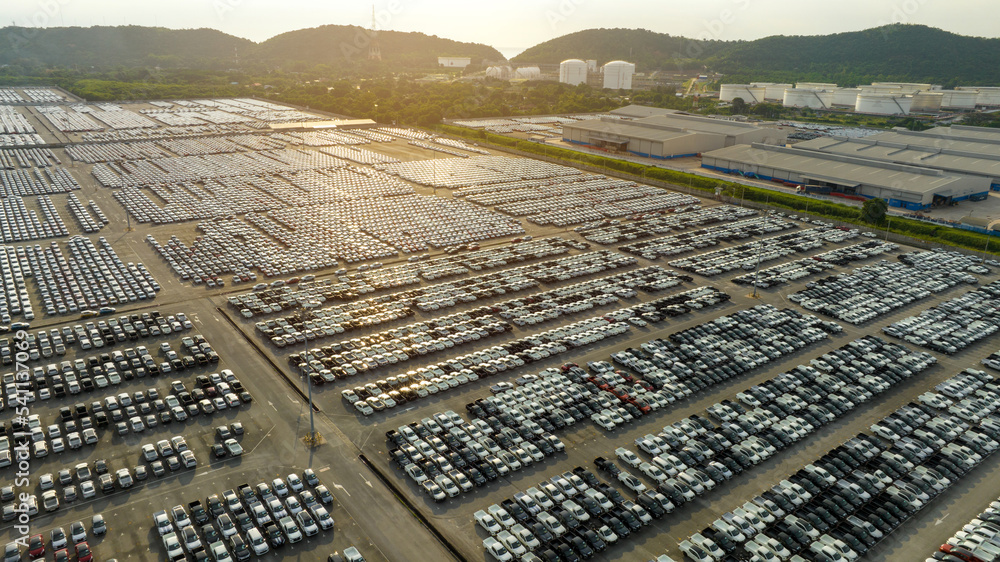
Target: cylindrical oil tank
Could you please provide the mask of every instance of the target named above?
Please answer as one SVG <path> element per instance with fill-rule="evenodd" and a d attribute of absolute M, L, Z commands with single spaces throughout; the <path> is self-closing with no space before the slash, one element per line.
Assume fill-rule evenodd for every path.
<path fill-rule="evenodd" d="M 793 88 L 793 84 L 775 83 L 752 83 L 751 87 L 764 87 L 764 99 L 767 100 L 779 101 L 783 100 L 784 94 L 784 89 Z"/>
<path fill-rule="evenodd" d="M 963 110 L 970 110 L 975 108 L 978 96 L 978 91 L 974 90 L 942 90 L 943 97 L 941 105 L 942 109 Z"/>
<path fill-rule="evenodd" d="M 813 83 L 808 82 L 804 83 L 800 83 L 796 84 L 795 88 L 798 89 L 826 90 L 831 90 L 831 91 L 839 87 L 837 84 L 827 83 Z"/>
<path fill-rule="evenodd" d="M 818 109 L 827 109 L 832 105 L 833 97 L 833 92 L 831 91 L 801 88 L 793 88 L 784 90 L 783 101 L 783 107 L 790 107 L 809 108 Z"/>
<path fill-rule="evenodd" d="M 735 98 L 740 98 L 749 104 L 763 102 L 765 94 L 765 87 L 745 84 L 723 84 L 720 88 L 720 101 L 725 102 L 732 102 Z"/>
<path fill-rule="evenodd" d="M 887 115 L 905 115 L 909 114 L 913 98 L 891 94 L 864 93 L 863 92 L 858 95 L 855 111 L 859 113 L 863 113 Z"/>
<path fill-rule="evenodd" d="M 611 61 L 603 66 L 604 83 L 603 87 L 613 89 L 625 89 L 627 90 L 632 88 L 632 77 L 635 71 L 635 64 L 622 61 Z"/>
<path fill-rule="evenodd" d="M 539 67 L 535 66 L 530 66 L 528 67 L 521 67 L 517 69 L 514 74 L 514 77 L 518 79 L 535 80 L 539 78 L 541 74 Z"/>
<path fill-rule="evenodd" d="M 560 64 L 559 82 L 573 85 L 584 84 L 587 80 L 587 63 L 582 60 L 576 59 L 567 59 Z"/>
<path fill-rule="evenodd" d="M 492 66 L 487 69 L 485 74 L 487 78 L 494 78 L 500 80 L 507 80 L 511 78 L 511 66 Z"/>
<path fill-rule="evenodd" d="M 860 92 L 860 88 L 839 88 L 833 91 L 833 96 L 832 105 L 839 106 L 853 107 L 856 105 L 857 97 Z"/>
<path fill-rule="evenodd" d="M 967 91 L 977 91 L 978 93 L 976 101 L 977 106 L 993 107 L 1000 106 L 1000 88 L 996 87 L 957 87 L 956 90 Z"/>
<path fill-rule="evenodd" d="M 929 91 L 933 88 L 931 84 L 915 83 L 882 82 L 873 82 L 872 86 L 889 88 L 904 94 L 913 94 L 918 92 Z"/>
<path fill-rule="evenodd" d="M 912 97 L 911 112 L 935 113 L 940 111 L 943 98 L 942 92 L 934 92 L 925 91 L 914 94 Z"/>

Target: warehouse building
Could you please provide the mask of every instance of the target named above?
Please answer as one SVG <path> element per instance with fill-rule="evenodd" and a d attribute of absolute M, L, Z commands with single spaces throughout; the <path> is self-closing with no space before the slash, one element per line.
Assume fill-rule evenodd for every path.
<path fill-rule="evenodd" d="M 731 146 L 702 154 L 702 167 L 709 169 L 803 186 L 850 198 L 868 198 L 879 197 L 886 200 L 890 206 L 914 210 L 919 210 L 986 195 L 991 184 L 988 178 L 951 174 L 935 169 L 891 163 L 833 154 L 759 144 Z"/>
<path fill-rule="evenodd" d="M 779 128 L 762 128 L 754 125 L 681 114 L 664 114 L 631 121 L 609 118 L 563 124 L 563 141 L 618 152 L 629 152 L 640 156 L 663 159 L 694 156 L 703 152 L 738 144 L 761 143 L 784 144 L 787 139 L 787 131 Z"/>
<path fill-rule="evenodd" d="M 928 144 L 914 141 L 926 141 L 931 138 L 910 134 L 887 133 L 863 138 L 823 137 L 795 144 L 795 148 L 893 163 L 937 169 L 947 173 L 956 173 L 988 179 L 992 190 L 1000 192 L 1000 145 L 965 141 L 957 142 L 951 147 L 948 142 Z"/>
<path fill-rule="evenodd" d="M 684 113 L 679 110 L 631 104 L 627 106 L 611 110 L 607 113 L 614 115 L 636 119 L 662 115 L 670 115 L 680 113 Z"/>

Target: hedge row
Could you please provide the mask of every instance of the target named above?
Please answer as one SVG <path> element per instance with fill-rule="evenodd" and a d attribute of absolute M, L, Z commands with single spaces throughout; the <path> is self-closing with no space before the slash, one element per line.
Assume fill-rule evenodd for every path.
<path fill-rule="evenodd" d="M 602 168 L 635 176 L 638 180 L 650 179 L 688 187 L 714 195 L 716 187 L 721 187 L 724 195 L 734 198 L 744 199 L 774 207 L 868 227 L 873 226 L 860 220 L 860 208 L 828 201 L 812 199 L 785 192 L 704 177 L 699 175 L 626 161 L 538 143 L 473 129 L 448 125 L 439 125 L 436 130 L 447 134 L 556 159 L 570 163 Z M 955 246 L 978 252 L 984 252 L 989 236 L 983 234 L 901 217 L 892 216 L 888 225 L 891 232 L 933 243 Z M 1000 239 L 995 239 L 989 245 L 996 249 L 989 254 L 1000 255 Z M 886 221 L 877 226 L 885 228 Z"/>

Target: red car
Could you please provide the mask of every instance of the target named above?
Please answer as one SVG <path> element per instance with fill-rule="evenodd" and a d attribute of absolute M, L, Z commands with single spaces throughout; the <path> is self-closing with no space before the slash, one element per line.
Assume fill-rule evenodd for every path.
<path fill-rule="evenodd" d="M 943 552 L 964 560 L 966 562 L 986 562 L 976 556 L 970 551 L 964 548 L 947 544 L 943 544 L 939 550 Z"/>
<path fill-rule="evenodd" d="M 59 550 L 54 553 L 54 562 L 69 562 L 70 558 L 67 549 L 64 548 Z"/>
<path fill-rule="evenodd" d="M 75 546 L 77 561 L 80 562 L 92 562 L 93 556 L 88 543 L 85 541 L 79 543 Z"/>
<path fill-rule="evenodd" d="M 28 547 L 28 552 L 30 559 L 36 559 L 45 556 L 46 544 L 41 534 L 37 534 L 30 537 Z"/>

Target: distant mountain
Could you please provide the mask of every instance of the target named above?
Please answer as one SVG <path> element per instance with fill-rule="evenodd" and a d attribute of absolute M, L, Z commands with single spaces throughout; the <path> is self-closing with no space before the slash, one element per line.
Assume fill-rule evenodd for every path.
<path fill-rule="evenodd" d="M 254 42 L 210 29 L 177 30 L 155 27 L 128 26 L 106 27 L 96 26 L 87 28 L 77 27 L 37 28 L 9 27 L 0 28 L 0 64 L 30 63 L 48 66 L 81 67 L 95 66 L 104 68 L 146 66 L 213 68 L 233 67 L 237 53 L 242 57 L 258 47 Z"/>
<path fill-rule="evenodd" d="M 321 63 L 338 68 L 368 64 L 369 32 L 359 27 L 331 25 L 283 33 L 260 44 L 210 29 L 178 30 L 140 26 L 35 28 L 10 27 L 0 28 L 0 64 L 31 64 L 49 66 L 114 68 L 159 66 L 168 68 L 225 69 L 237 67 L 237 60 L 244 64 L 260 63 L 272 67 L 311 67 Z M 378 36 L 383 66 L 395 69 L 425 69 L 437 66 L 437 56 L 469 56 L 477 66 L 484 60 L 501 61 L 506 59 L 495 49 L 486 45 L 460 42 L 419 33 L 380 31 Z"/>
<path fill-rule="evenodd" d="M 1000 85 L 1000 39 L 963 36 L 927 26 L 895 24 L 861 31 L 819 36 L 774 36 L 751 41 L 700 41 L 637 29 L 591 29 L 563 36 L 532 47 L 514 58 L 514 62 L 557 63 L 568 58 L 595 59 L 601 64 L 618 59 L 636 63 L 638 72 L 681 69 L 692 71 L 706 68 L 727 75 L 726 81 L 812 81 L 823 80 L 847 86 L 880 80 L 928 82 L 946 85 Z"/>
<path fill-rule="evenodd" d="M 731 45 L 706 61 L 713 70 L 728 74 L 740 73 L 745 76 L 763 76 L 767 74 L 788 77 L 815 76 L 846 86 L 869 83 L 873 80 L 927 82 L 945 85 L 1000 85 L 1000 69 L 995 62 L 1000 59 L 1000 39 L 963 36 L 927 26 L 897 24 L 861 31 L 822 36 L 776 36 Z"/>
<path fill-rule="evenodd" d="M 281 34 L 261 43 L 256 56 L 260 61 L 271 64 L 279 64 L 291 62 L 337 66 L 346 64 L 353 65 L 367 60 L 371 38 L 369 30 L 354 26 L 327 25 L 321 27 L 298 30 Z M 415 32 L 378 31 L 378 41 L 383 63 L 389 66 L 422 69 L 437 66 L 437 56 L 466 56 L 472 58 L 472 64 L 478 65 L 485 61 L 502 61 L 506 58 L 493 47 L 475 43 L 466 43 Z"/>

